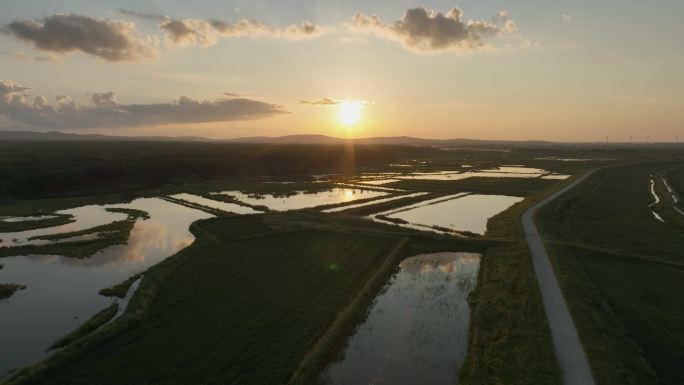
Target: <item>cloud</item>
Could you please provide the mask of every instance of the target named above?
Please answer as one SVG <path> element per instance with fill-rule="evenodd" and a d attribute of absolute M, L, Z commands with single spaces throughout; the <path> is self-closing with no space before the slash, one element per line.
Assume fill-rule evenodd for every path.
<path fill-rule="evenodd" d="M 167 39 L 173 43 L 180 45 L 198 45 L 205 47 L 216 44 L 217 40 L 217 33 L 209 22 L 202 20 L 189 19 L 181 20 L 166 18 L 159 24 L 159 28 L 165 30 Z"/>
<path fill-rule="evenodd" d="M 35 55 L 34 60 L 38 62 L 44 62 L 59 63 L 61 59 L 57 56 L 53 54 L 49 54 L 36 56 Z"/>
<path fill-rule="evenodd" d="M 110 91 L 105 93 L 95 93 L 91 95 L 91 100 L 96 106 L 113 107 L 119 106 L 116 101 L 116 97 L 115 93 Z"/>
<path fill-rule="evenodd" d="M 562 20 L 568 22 L 572 20 L 574 18 L 571 15 L 567 14 L 562 14 L 561 17 Z"/>
<path fill-rule="evenodd" d="M 340 101 L 327 97 L 325 97 L 319 100 L 302 100 L 301 99 L 300 104 L 314 105 L 324 105 L 322 106 L 336 105 L 340 103 Z"/>
<path fill-rule="evenodd" d="M 435 11 L 422 8 L 414 8 L 406 11 L 402 19 L 390 24 L 385 23 L 376 15 L 368 16 L 358 12 L 353 18 L 352 25 L 355 30 L 375 35 L 400 42 L 408 49 L 420 52 L 429 52 L 451 50 L 465 52 L 485 47 L 484 39 L 517 32 L 516 23 L 508 18 L 507 12 L 502 11 L 495 15 L 492 22 L 481 20 L 474 20 L 462 21 L 463 12 L 457 8 L 453 8 L 445 14 Z"/>
<path fill-rule="evenodd" d="M 205 47 L 216 44 L 219 37 L 264 37 L 297 40 L 313 38 L 325 33 L 325 28 L 307 21 L 300 24 L 293 24 L 281 29 L 268 26 L 259 22 L 245 19 L 239 20 L 233 23 L 217 19 L 202 20 L 198 19 L 173 19 L 166 16 L 158 26 L 165 31 L 167 39 L 173 43 L 181 45 L 197 45 Z"/>
<path fill-rule="evenodd" d="M 0 97 L 4 97 L 4 96 L 29 90 L 32 88 L 28 87 L 25 87 L 13 82 L 10 80 L 2 80 L 0 83 Z"/>
<path fill-rule="evenodd" d="M 153 13 L 140 12 L 126 9 L 122 8 L 118 8 L 118 12 L 123 15 L 130 16 L 145 20 L 161 21 L 164 17 L 164 15 Z"/>
<path fill-rule="evenodd" d="M 44 96 L 36 96 L 31 104 L 25 92 L 31 89 L 7 80 L 0 82 L 0 115 L 8 125 L 13 124 L 20 127 L 35 129 L 71 129 L 149 126 L 169 124 L 183 124 L 230 121 L 259 119 L 288 113 L 280 106 L 246 98 L 224 98 L 213 100 L 196 100 L 184 96 L 171 102 L 148 104 L 122 104 L 117 101 L 115 92 L 93 93 L 90 98 L 92 105 L 80 105 L 65 95 L 57 95 L 55 105 L 50 104 Z"/>
<path fill-rule="evenodd" d="M 130 61 L 156 57 L 157 53 L 149 39 L 144 39 L 139 36 L 132 22 L 100 19 L 67 13 L 49 16 L 39 20 L 15 20 L 3 26 L 2 31 L 20 40 L 31 43 L 39 50 L 60 53 L 79 51 L 110 61 Z"/>

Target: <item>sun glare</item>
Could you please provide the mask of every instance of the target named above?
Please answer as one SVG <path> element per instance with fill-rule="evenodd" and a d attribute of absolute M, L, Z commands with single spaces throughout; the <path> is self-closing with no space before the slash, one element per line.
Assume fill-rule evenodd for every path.
<path fill-rule="evenodd" d="M 347 126 L 352 126 L 357 124 L 361 120 L 361 116 L 363 107 L 363 102 L 356 100 L 350 101 L 342 101 L 338 108 L 338 118 L 340 123 Z"/>

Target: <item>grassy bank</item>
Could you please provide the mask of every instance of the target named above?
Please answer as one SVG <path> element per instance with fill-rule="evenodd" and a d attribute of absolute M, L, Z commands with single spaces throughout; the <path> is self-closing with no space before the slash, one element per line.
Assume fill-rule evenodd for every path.
<path fill-rule="evenodd" d="M 557 182 L 530 195 L 526 199 L 489 220 L 486 236 L 509 240 L 487 250 L 481 261 L 477 286 L 470 296 L 471 316 L 468 352 L 459 375 L 459 384 L 471 385 L 494 384 L 535 384 L 542 385 L 561 384 L 561 374 L 557 366 L 550 333 L 528 247 L 524 238 L 521 220 L 522 213 L 534 204 L 561 188 L 565 184 Z"/>
<path fill-rule="evenodd" d="M 100 295 L 108 297 L 113 297 L 124 298 L 128 292 L 131 285 L 141 277 L 144 273 L 139 273 L 132 276 L 120 283 L 108 288 L 101 289 L 99 292 Z"/>
<path fill-rule="evenodd" d="M 351 330 L 365 318 L 366 311 L 372 303 L 376 295 L 394 272 L 403 255 L 402 250 L 408 242 L 409 238 L 403 238 L 388 255 L 375 272 L 366 282 L 355 297 L 343 308 L 338 312 L 332 323 L 324 333 L 318 338 L 304 355 L 294 373 L 286 383 L 290 385 L 306 385 L 314 382 L 318 374 L 325 366 L 335 358 L 335 353 L 341 350 Z"/>
<path fill-rule="evenodd" d="M 627 165 L 598 171 L 584 183 L 542 210 L 537 217 L 540 230 L 547 241 L 546 247 L 553 260 L 559 280 L 590 361 L 596 381 L 600 384 L 652 384 L 671 385 L 684 383 L 684 370 L 681 364 L 684 360 L 684 300 L 677 294 L 684 289 L 684 235 L 671 225 L 657 221 L 647 207 L 652 201 L 649 182 L 651 174 L 672 167 L 678 163 L 660 162 Z"/>
<path fill-rule="evenodd" d="M 679 201 L 677 205 L 680 209 L 680 210 L 684 211 L 684 166 L 676 167 L 666 174 L 666 177 L 669 182 L 671 187 L 676 193 L 678 195 Z"/>
<path fill-rule="evenodd" d="M 61 348 L 67 346 L 77 340 L 93 332 L 111 320 L 117 314 L 119 307 L 118 303 L 114 302 L 109 306 L 96 314 L 72 332 L 66 335 L 58 340 L 50 346 L 49 350 Z"/>
<path fill-rule="evenodd" d="M 653 174 L 652 179 L 654 183 L 653 188 L 659 199 L 658 203 L 653 204 L 653 210 L 668 224 L 683 233 L 684 233 L 684 215 L 677 210 L 679 207 L 679 202 L 675 203 L 675 198 L 668 188 L 668 176 L 674 169 L 666 169 Z M 676 195 L 676 190 L 673 189 L 673 191 Z"/>

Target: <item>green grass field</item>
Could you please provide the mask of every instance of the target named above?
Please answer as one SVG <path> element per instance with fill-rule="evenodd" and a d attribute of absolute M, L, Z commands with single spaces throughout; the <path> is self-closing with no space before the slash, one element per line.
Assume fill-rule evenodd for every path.
<path fill-rule="evenodd" d="M 649 180 L 652 173 L 669 168 L 677 164 L 660 162 L 628 165 L 600 170 L 587 181 L 542 210 L 537 219 L 560 281 L 591 364 L 597 384 L 653 384 L 672 385 L 684 382 L 684 305 L 684 298 L 676 293 L 684 291 L 684 235 L 676 227 L 657 221 L 647 207 L 653 200 L 649 188 Z"/>
<path fill-rule="evenodd" d="M 671 186 L 675 191 L 678 195 L 680 200 L 678 203 L 678 207 L 684 211 L 684 201 L 681 199 L 684 199 L 684 166 L 678 167 L 674 169 L 667 174 L 668 181 L 669 181 Z"/>

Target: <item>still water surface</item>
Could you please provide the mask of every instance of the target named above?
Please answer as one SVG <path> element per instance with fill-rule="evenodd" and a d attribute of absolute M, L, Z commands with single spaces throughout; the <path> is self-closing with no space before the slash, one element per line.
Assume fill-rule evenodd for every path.
<path fill-rule="evenodd" d="M 294 195 L 284 197 L 280 197 L 269 194 L 260 195 L 248 194 L 237 191 L 225 191 L 219 193 L 236 197 L 239 201 L 253 205 L 263 205 L 272 210 L 281 211 L 295 210 L 314 207 L 323 205 L 338 204 L 357 200 L 373 198 L 388 195 L 387 192 L 360 189 L 356 188 L 333 188 L 333 189 L 311 193 L 298 192 Z"/>
<path fill-rule="evenodd" d="M 470 313 L 467 297 L 476 285 L 480 259 L 480 254 L 452 252 L 444 252 L 433 254 L 422 254 L 404 260 L 381 294 L 375 299 L 367 319 L 350 338 L 341 360 L 330 365 L 323 373 L 320 383 L 334 385 L 386 384 L 391 385 L 412 385 L 419 384 L 452 385 L 466 354 Z"/>
<path fill-rule="evenodd" d="M 0 272 L 0 282 L 26 285 L 27 289 L 18 291 L 10 299 L 0 302 L 0 378 L 10 369 L 35 363 L 49 355 L 45 351 L 55 340 L 72 331 L 92 316 L 110 304 L 112 299 L 98 295 L 100 289 L 112 286 L 156 264 L 192 243 L 194 238 L 188 230 L 191 222 L 212 216 L 207 213 L 155 198 L 136 199 L 130 203 L 105 206 L 86 206 L 88 217 L 77 215 L 85 228 L 119 219 L 125 219 L 125 215 L 104 211 L 105 207 L 123 207 L 148 211 L 150 219 L 137 221 L 131 233 L 127 244 L 112 246 L 86 259 L 80 259 L 49 255 L 16 256 L 0 259 L 4 267 Z M 79 209 L 66 210 L 79 213 Z"/>
<path fill-rule="evenodd" d="M 478 234 L 485 234 L 488 219 L 505 210 L 524 199 L 520 197 L 493 195 L 483 195 L 473 194 L 471 195 L 456 195 L 454 199 L 435 200 L 429 204 L 415 205 L 384 214 L 388 217 L 401 219 L 409 223 L 408 227 L 420 227 L 429 228 L 433 226 L 437 226 L 458 231 L 467 231 Z"/>

